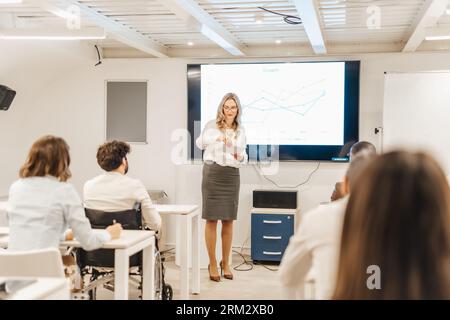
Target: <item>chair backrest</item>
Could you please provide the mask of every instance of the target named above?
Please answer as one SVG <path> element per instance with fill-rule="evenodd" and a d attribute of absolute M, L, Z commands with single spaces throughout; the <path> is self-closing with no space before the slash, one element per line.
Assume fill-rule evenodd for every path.
<path fill-rule="evenodd" d="M 122 228 L 126 230 L 141 230 L 143 225 L 141 211 L 139 207 L 125 211 L 109 212 L 85 208 L 85 213 L 91 224 L 92 228 L 97 229 L 103 229 L 112 224 L 114 220 L 122 225 Z M 77 249 L 77 260 L 78 266 L 82 269 L 87 266 L 96 267 L 108 267 L 106 268 L 114 267 L 114 251 L 107 249 L 100 249 L 92 251 L 86 251 L 82 249 Z M 142 257 L 142 253 L 137 253 L 130 258 L 130 266 L 141 266 Z"/>
<path fill-rule="evenodd" d="M 65 277 L 61 254 L 57 248 L 48 248 L 46 249 L 28 251 L 12 251 L 4 250 L 0 251 L 0 277 Z"/>
<path fill-rule="evenodd" d="M 92 228 L 97 229 L 103 229 L 110 225 L 115 221 L 121 224 L 123 229 L 128 230 L 138 230 L 142 229 L 142 217 L 140 208 L 122 211 L 112 212 L 108 212 L 86 208 L 85 213 L 91 224 Z"/>

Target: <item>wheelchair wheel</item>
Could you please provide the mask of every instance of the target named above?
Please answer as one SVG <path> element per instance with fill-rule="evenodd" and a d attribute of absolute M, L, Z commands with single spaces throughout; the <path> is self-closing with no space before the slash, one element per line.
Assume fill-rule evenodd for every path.
<path fill-rule="evenodd" d="M 162 299 L 163 300 L 172 300 L 173 298 L 173 290 L 171 286 L 167 284 L 165 284 L 164 286 L 163 284 Z"/>

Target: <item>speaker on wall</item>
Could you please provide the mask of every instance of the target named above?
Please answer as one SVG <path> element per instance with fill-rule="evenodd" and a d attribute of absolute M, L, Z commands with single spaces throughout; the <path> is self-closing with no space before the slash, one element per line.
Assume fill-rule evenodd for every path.
<path fill-rule="evenodd" d="M 1 110 L 5 111 L 9 109 L 10 106 L 13 101 L 16 94 L 16 91 L 13 90 L 6 86 L 2 85 L 0 85 L 0 110 Z"/>

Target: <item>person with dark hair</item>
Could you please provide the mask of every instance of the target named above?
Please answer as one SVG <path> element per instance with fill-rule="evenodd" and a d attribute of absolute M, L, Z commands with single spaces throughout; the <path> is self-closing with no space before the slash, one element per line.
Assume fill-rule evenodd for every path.
<path fill-rule="evenodd" d="M 413 153 L 401 151 L 395 151 L 383 155 L 369 165 L 365 171 L 364 176 L 357 179 L 358 188 L 352 191 L 347 205 L 342 234 L 337 282 L 333 298 L 338 299 L 450 299 L 450 191 L 445 175 L 438 163 L 431 157 L 423 153 Z"/>
<path fill-rule="evenodd" d="M 355 143 L 354 143 L 350 149 L 349 155 L 349 159 L 350 163 L 357 157 L 370 157 L 376 154 L 376 150 L 375 146 L 371 143 L 366 141 L 360 141 Z M 335 201 L 344 197 L 345 195 L 342 189 L 343 182 L 336 182 L 335 187 L 332 193 L 331 197 L 331 201 Z"/>
<path fill-rule="evenodd" d="M 86 208 L 110 212 L 127 210 L 132 209 L 137 205 L 141 206 L 143 221 L 146 226 L 157 233 L 160 238 L 161 222 L 161 217 L 155 208 L 145 187 L 139 180 L 128 177 L 127 175 L 129 167 L 127 156 L 131 151 L 130 145 L 124 142 L 113 140 L 115 141 L 107 142 L 100 146 L 97 153 L 97 159 L 98 165 L 106 172 L 86 182 L 84 186 L 84 204 Z"/>
<path fill-rule="evenodd" d="M 120 237 L 122 227 L 118 224 L 107 227 L 105 232 L 97 233 L 92 232 L 91 225 L 86 217 L 82 203 L 74 187 L 66 181 L 72 176 L 69 169 L 70 163 L 69 147 L 62 138 L 51 136 L 44 136 L 35 142 L 32 146 L 25 164 L 21 167 L 19 175 L 20 179 L 10 186 L 8 205 L 9 203 L 8 214 L 10 230 L 10 238 L 7 250 L 20 251 L 50 248 L 58 248 L 60 241 L 65 239 L 70 240 L 75 236 L 85 250 L 93 250 L 102 246 L 104 242 Z"/>
<path fill-rule="evenodd" d="M 298 230 L 291 238 L 283 256 L 279 271 L 285 297 L 289 299 L 296 298 L 304 298 L 304 288 L 308 277 L 315 280 L 315 299 L 330 299 L 333 293 L 336 275 L 342 226 L 346 206 L 348 199 L 347 195 L 357 186 L 356 180 L 364 171 L 368 164 L 373 159 L 362 157 L 351 162 L 345 177 L 342 188 L 345 197 L 329 204 L 321 205 L 305 214 L 300 223 Z"/>

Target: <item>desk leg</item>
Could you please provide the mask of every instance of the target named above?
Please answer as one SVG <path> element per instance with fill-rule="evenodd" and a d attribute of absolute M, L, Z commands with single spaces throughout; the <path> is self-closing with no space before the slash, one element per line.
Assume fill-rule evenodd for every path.
<path fill-rule="evenodd" d="M 154 278 L 155 272 L 154 268 L 155 264 L 155 239 L 153 238 L 151 245 L 143 249 L 143 291 L 142 300 L 155 300 L 155 295 L 154 288 L 155 290 Z"/>
<path fill-rule="evenodd" d="M 200 238 L 199 232 L 200 224 L 200 217 L 198 214 L 192 217 L 192 294 L 200 294 L 200 252 L 199 254 Z"/>
<path fill-rule="evenodd" d="M 179 217 L 181 219 L 180 234 L 180 241 L 181 239 L 180 248 L 180 294 L 180 299 L 185 300 L 189 300 L 189 271 L 188 258 L 190 255 L 190 250 L 189 237 L 191 229 L 191 225 L 192 221 L 190 217 L 184 215 Z"/>
<path fill-rule="evenodd" d="M 128 288 L 129 266 L 129 257 L 126 250 L 122 249 L 115 249 L 115 273 L 114 278 L 115 276 L 114 284 L 115 282 L 114 292 L 115 300 L 128 300 Z"/>

